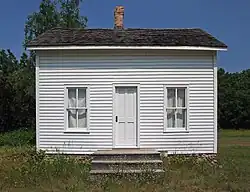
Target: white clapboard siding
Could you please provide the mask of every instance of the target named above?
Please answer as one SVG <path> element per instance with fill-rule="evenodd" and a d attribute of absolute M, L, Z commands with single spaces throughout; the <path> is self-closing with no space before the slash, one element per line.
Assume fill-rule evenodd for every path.
<path fill-rule="evenodd" d="M 38 140 L 38 147 L 50 153 L 60 152 L 70 154 L 88 154 L 100 149 L 111 149 L 113 146 L 113 113 L 113 83 L 135 83 L 140 84 L 140 109 L 139 113 L 140 119 L 140 148 L 152 148 L 170 153 L 212 153 L 215 151 L 214 114 L 214 52 L 206 51 L 158 51 L 154 50 L 145 52 L 141 51 L 132 51 L 127 50 L 119 51 L 86 51 L 46 51 L 38 52 L 39 61 L 38 65 L 39 69 L 37 85 L 39 96 Z M 68 84 L 77 85 L 88 85 L 90 96 L 90 114 L 89 133 L 71 133 L 65 132 L 64 123 L 64 86 Z M 189 132 L 164 132 L 163 117 L 164 113 L 163 109 L 164 97 L 164 85 L 173 84 L 189 84 Z"/>

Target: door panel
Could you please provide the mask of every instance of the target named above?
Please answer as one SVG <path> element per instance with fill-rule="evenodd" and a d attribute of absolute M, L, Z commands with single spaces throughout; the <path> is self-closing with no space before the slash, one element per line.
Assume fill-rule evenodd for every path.
<path fill-rule="evenodd" d="M 115 98 L 116 104 L 116 110 L 117 122 L 115 122 L 115 146 L 118 147 L 132 147 L 136 146 L 137 124 L 136 120 L 137 118 L 137 96 L 136 98 L 137 88 L 135 87 L 116 87 L 116 94 Z"/>

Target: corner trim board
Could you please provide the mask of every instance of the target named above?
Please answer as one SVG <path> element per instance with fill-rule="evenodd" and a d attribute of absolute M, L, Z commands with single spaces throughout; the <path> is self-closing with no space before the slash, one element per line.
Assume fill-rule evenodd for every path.
<path fill-rule="evenodd" d="M 217 135 L 218 130 L 217 125 L 218 127 L 217 119 L 218 121 L 217 117 L 218 113 L 217 110 L 218 100 L 217 96 L 218 98 L 217 81 L 217 74 L 216 59 L 216 55 L 213 56 L 214 71 L 214 75 L 213 73 L 214 79 L 214 107 L 214 153 L 217 153 L 218 143 L 218 133 Z"/>
<path fill-rule="evenodd" d="M 40 59 L 38 55 L 36 55 L 36 76 L 35 74 L 36 78 L 36 150 L 39 151 L 40 149 L 40 133 L 39 124 L 40 126 L 39 119 L 39 97 L 40 99 L 39 92 L 39 67 Z"/>

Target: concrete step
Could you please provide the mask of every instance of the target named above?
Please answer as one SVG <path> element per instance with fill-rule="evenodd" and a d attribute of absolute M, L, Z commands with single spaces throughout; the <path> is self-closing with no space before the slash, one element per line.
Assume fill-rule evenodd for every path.
<path fill-rule="evenodd" d="M 160 156 L 160 153 L 156 151 L 148 149 L 114 149 L 112 150 L 108 150 L 106 151 L 102 150 L 98 151 L 92 155 L 92 169 L 91 173 L 94 174 L 120 173 L 129 173 L 158 172 L 164 172 L 163 167 L 163 163 Z"/>
<path fill-rule="evenodd" d="M 121 150 L 114 149 L 116 150 L 100 151 L 99 151 L 93 154 L 92 156 L 93 160 L 161 160 L 160 155 L 160 153 L 155 151 L 149 150 L 128 149 L 119 149 Z"/>
<path fill-rule="evenodd" d="M 126 174 L 133 173 L 131 174 L 136 173 L 144 173 L 148 171 L 142 170 L 135 170 L 129 169 L 131 170 L 91 170 L 90 173 L 93 174 L 113 174 L 124 173 Z M 156 170 L 152 170 L 151 172 L 156 173 L 164 173 L 164 170 L 162 169 L 154 169 Z"/>
<path fill-rule="evenodd" d="M 149 170 L 162 169 L 163 165 L 163 164 L 162 160 L 93 160 L 92 163 L 92 170 Z"/>
<path fill-rule="evenodd" d="M 92 160 L 92 163 L 100 164 L 98 163 L 105 164 L 140 164 L 155 163 L 162 163 L 162 160 Z"/>
<path fill-rule="evenodd" d="M 97 154 L 112 154 L 110 155 L 115 154 L 160 154 L 159 152 L 151 149 L 137 149 L 131 148 L 133 149 L 129 148 L 117 148 L 119 149 L 103 150 L 99 150 L 94 153 Z"/>
<path fill-rule="evenodd" d="M 105 154 L 101 154 L 103 155 L 92 155 L 93 160 L 159 160 L 161 159 L 159 154 L 152 154 L 148 155 L 140 154 L 128 154 L 124 155 L 116 154 L 112 155 L 108 154 L 109 155 Z"/>

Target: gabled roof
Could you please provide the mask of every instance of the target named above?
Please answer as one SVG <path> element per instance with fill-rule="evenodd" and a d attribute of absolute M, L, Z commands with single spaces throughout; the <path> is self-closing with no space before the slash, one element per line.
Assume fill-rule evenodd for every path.
<path fill-rule="evenodd" d="M 198 47 L 211 48 L 222 49 L 226 49 L 227 47 L 224 43 L 220 41 L 208 33 L 201 29 L 196 28 L 176 29 L 120 29 L 122 30 L 114 29 L 74 29 L 54 28 L 49 30 L 28 43 L 28 47 L 34 49 L 40 47 L 49 47 L 70 46 L 85 47 L 89 46 L 100 47 L 104 46 L 125 47 L 183 47 L 181 46 L 190 47 Z"/>

